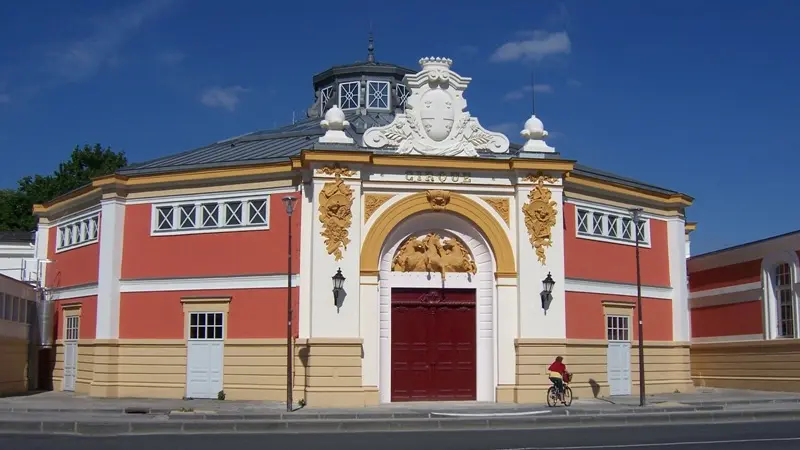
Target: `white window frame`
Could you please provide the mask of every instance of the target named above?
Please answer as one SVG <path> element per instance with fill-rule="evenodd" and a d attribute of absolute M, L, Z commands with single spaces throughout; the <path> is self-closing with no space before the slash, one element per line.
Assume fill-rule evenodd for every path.
<path fill-rule="evenodd" d="M 200 197 L 189 199 L 153 203 L 151 209 L 151 236 L 163 236 L 193 234 L 267 230 L 270 228 L 270 194 L 250 195 L 231 195 L 223 197 Z M 203 227 L 208 222 L 204 216 L 210 204 L 217 204 L 216 226 Z M 182 220 L 182 207 L 193 207 L 192 227 L 181 228 Z M 264 217 L 258 216 L 261 220 L 254 222 L 255 215 L 251 217 L 252 210 L 250 205 L 264 201 Z M 241 220 L 241 224 L 228 225 L 228 219 L 230 215 L 236 208 L 231 209 L 230 205 L 240 203 L 238 210 Z M 160 212 L 168 207 L 171 212 L 171 221 L 169 229 L 158 229 L 163 217 Z"/>
<path fill-rule="evenodd" d="M 800 293 L 800 260 L 794 250 L 786 250 L 771 254 L 762 259 L 761 271 L 764 327 L 765 332 L 764 337 L 769 340 L 782 339 L 795 339 L 800 338 Z M 780 336 L 780 299 L 777 286 L 776 271 L 781 264 L 788 264 L 789 268 L 794 332 L 792 336 Z"/>
<path fill-rule="evenodd" d="M 64 341 L 69 341 L 73 342 L 79 340 L 80 320 L 80 315 L 68 315 L 70 316 L 65 316 L 64 321 L 65 325 L 64 330 Z"/>
<path fill-rule="evenodd" d="M 334 86 L 330 85 L 324 87 L 320 89 L 320 112 L 323 116 L 326 111 L 326 107 L 330 102 L 333 96 L 334 90 Z"/>
<path fill-rule="evenodd" d="M 407 100 L 410 95 L 410 90 L 404 84 L 398 83 L 395 87 L 395 94 L 397 97 L 397 107 L 405 108 Z M 402 88 L 402 95 L 401 91 Z"/>
<path fill-rule="evenodd" d="M 357 110 L 360 106 L 360 95 L 361 81 L 351 81 L 349 82 L 343 82 L 339 84 L 338 89 L 338 101 L 340 109 L 345 110 Z M 354 84 L 356 87 L 355 93 L 355 97 L 356 107 L 345 106 L 346 97 L 343 93 L 345 86 L 353 86 Z"/>
<path fill-rule="evenodd" d="M 572 203 L 575 207 L 575 231 L 578 238 L 625 245 L 635 246 L 635 235 L 632 234 L 633 224 L 631 213 L 625 210 L 599 207 L 580 203 Z M 640 214 L 640 224 L 643 229 L 644 239 L 639 241 L 639 247 L 644 248 L 651 248 L 650 217 L 644 214 Z M 616 235 L 612 236 L 609 228 L 612 224 L 609 220 L 609 216 L 617 218 L 615 224 Z M 624 223 L 631 223 L 630 238 L 625 238 Z M 585 217 L 587 231 L 581 231 L 580 226 L 582 222 L 581 217 Z M 600 223 L 594 222 L 599 217 Z"/>
<path fill-rule="evenodd" d="M 222 341 L 225 339 L 226 313 L 221 311 L 190 311 L 189 315 L 187 339 L 191 341 Z M 208 337 L 210 329 L 214 332 L 214 337 Z M 200 337 L 200 330 L 202 329 L 203 337 Z M 199 324 L 201 316 L 203 324 Z M 214 323 L 210 324 L 212 317 Z M 219 331 L 219 337 L 217 337 L 217 331 Z M 194 331 L 195 333 L 194 337 L 191 336 Z"/>
<path fill-rule="evenodd" d="M 606 318 L 606 337 L 609 342 L 632 342 L 632 332 L 631 325 L 632 317 L 628 315 L 616 314 L 609 314 L 605 316 Z M 612 339 L 612 335 L 616 337 L 616 339 Z"/>
<path fill-rule="evenodd" d="M 65 221 L 56 226 L 56 248 L 55 252 L 59 253 L 94 244 L 99 242 L 100 230 L 100 211 L 93 211 L 88 213 L 84 213 L 78 216 Z"/>
<path fill-rule="evenodd" d="M 387 111 L 391 110 L 391 101 L 392 95 L 390 82 L 386 81 L 381 81 L 367 80 L 366 109 Z M 385 107 L 371 105 L 371 96 L 378 86 L 384 86 L 386 95 L 385 99 L 386 103 Z"/>

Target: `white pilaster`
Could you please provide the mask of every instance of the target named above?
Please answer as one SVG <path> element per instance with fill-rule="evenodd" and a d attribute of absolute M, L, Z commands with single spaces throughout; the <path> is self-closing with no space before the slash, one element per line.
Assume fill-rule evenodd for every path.
<path fill-rule="evenodd" d="M 35 270 L 37 271 L 37 279 L 39 280 L 42 287 L 47 287 L 46 282 L 47 281 L 46 272 L 48 264 L 44 261 L 48 259 L 49 243 L 49 236 L 51 225 L 47 224 L 39 223 L 37 227 L 37 231 L 35 237 L 35 256 L 36 266 Z"/>
<path fill-rule="evenodd" d="M 686 259 L 686 244 L 685 223 L 683 218 L 672 218 L 667 220 L 668 242 L 668 253 L 670 268 L 670 284 L 672 288 L 672 307 L 673 341 L 688 342 L 690 337 L 688 294 Z"/>
<path fill-rule="evenodd" d="M 123 243 L 123 237 L 125 213 L 125 205 L 124 200 L 118 198 L 102 199 L 100 222 L 98 284 L 96 339 L 117 339 L 119 335 L 119 327 L 120 283 Z"/>
<path fill-rule="evenodd" d="M 534 185 L 518 185 L 517 198 L 518 261 L 519 283 L 519 338 L 566 339 L 565 286 L 563 212 L 563 190 L 562 186 L 544 185 L 551 191 L 552 199 L 556 204 L 556 223 L 551 230 L 552 247 L 545 247 L 546 260 L 544 265 L 539 262 L 534 248 L 530 241 L 522 209 L 529 201 L 528 196 Z M 553 299 L 548 310 L 542 309 L 540 295 L 543 288 L 542 282 L 549 272 L 555 282 L 552 294 Z"/>
<path fill-rule="evenodd" d="M 517 315 L 518 283 L 516 278 L 498 278 L 497 283 L 497 313 L 496 317 L 498 368 L 497 380 L 499 385 L 515 385 L 516 373 L 516 357 L 515 340 L 518 334 L 518 319 Z"/>
<path fill-rule="evenodd" d="M 380 326 L 379 307 L 380 303 L 378 277 L 371 275 L 369 276 L 361 276 L 360 309 L 360 335 L 363 339 L 362 380 L 364 386 L 380 386 Z"/>
<path fill-rule="evenodd" d="M 309 338 L 311 334 L 311 293 L 313 260 L 312 250 L 314 238 L 313 233 L 313 223 L 316 219 L 314 212 L 313 187 L 312 183 L 303 183 L 298 205 L 300 212 L 300 275 L 298 310 L 298 334 L 299 338 Z"/>
<path fill-rule="evenodd" d="M 313 223 L 311 254 L 313 258 L 311 273 L 311 328 L 310 337 L 356 338 L 360 336 L 359 318 L 360 312 L 360 256 L 361 228 L 359 223 L 361 215 L 361 191 L 360 180 L 343 178 L 344 182 L 352 189 L 354 201 L 352 205 L 352 222 L 349 228 L 349 243 L 346 248 L 341 248 L 342 258 L 338 262 L 333 254 L 328 254 L 324 238 L 321 234 L 324 228 L 319 218 L 319 196 L 326 182 L 334 182 L 334 177 L 315 178 L 313 182 L 313 209 L 309 217 Z M 339 309 L 334 303 L 332 278 L 340 267 L 345 278 L 344 293 Z"/>

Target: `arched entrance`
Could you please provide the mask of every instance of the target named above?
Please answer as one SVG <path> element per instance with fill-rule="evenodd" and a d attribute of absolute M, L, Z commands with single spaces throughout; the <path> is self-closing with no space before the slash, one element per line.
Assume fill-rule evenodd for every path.
<path fill-rule="evenodd" d="M 492 402 L 495 398 L 497 363 L 495 358 L 496 318 L 495 256 L 487 240 L 474 224 L 456 215 L 443 212 L 423 212 L 404 219 L 389 233 L 381 249 L 379 261 L 379 389 L 381 401 L 467 399 Z M 441 273 L 422 271 L 405 272 L 392 270 L 393 262 L 401 245 L 411 239 L 433 233 L 447 239 L 456 239 L 468 250 L 475 265 L 475 272 L 447 273 L 443 279 Z"/>

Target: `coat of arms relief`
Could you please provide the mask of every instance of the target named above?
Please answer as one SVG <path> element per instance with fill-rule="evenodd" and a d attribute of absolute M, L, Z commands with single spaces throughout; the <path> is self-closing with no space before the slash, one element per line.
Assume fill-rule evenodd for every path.
<path fill-rule="evenodd" d="M 415 74 L 406 76 L 406 82 L 412 92 L 407 100 L 405 112 L 396 114 L 393 122 L 387 126 L 374 127 L 366 131 L 363 137 L 363 146 L 373 148 L 396 147 L 398 153 L 437 156 L 478 156 L 478 151 L 483 150 L 498 153 L 507 153 L 509 146 L 509 140 L 505 135 L 484 129 L 475 117 L 466 111 L 466 101 L 463 94 L 472 78 L 459 76 L 451 70 L 452 60 L 444 58 L 424 58 L 419 61 L 423 69 Z"/>

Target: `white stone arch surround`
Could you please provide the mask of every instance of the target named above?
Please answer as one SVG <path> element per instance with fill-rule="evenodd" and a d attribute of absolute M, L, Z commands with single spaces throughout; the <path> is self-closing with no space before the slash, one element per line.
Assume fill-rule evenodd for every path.
<path fill-rule="evenodd" d="M 494 279 L 495 259 L 487 240 L 471 222 L 451 214 L 438 212 L 430 212 L 413 216 L 400 223 L 387 237 L 382 248 L 379 270 L 379 393 L 381 403 L 390 403 L 391 397 L 391 287 L 476 288 L 476 400 L 481 401 L 494 401 L 497 375 L 497 362 L 495 356 L 496 328 L 496 291 Z M 435 230 L 443 236 L 456 237 L 465 244 L 472 254 L 477 267 L 476 275 L 460 273 L 447 274 L 443 284 L 440 274 L 414 273 L 400 273 L 391 271 L 392 260 L 400 244 L 412 235 L 418 236 Z"/>
<path fill-rule="evenodd" d="M 798 287 L 800 283 L 800 261 L 797 254 L 794 250 L 786 250 L 773 253 L 763 258 L 761 266 L 762 291 L 764 318 L 765 339 L 776 339 L 778 335 L 778 301 L 776 294 L 775 268 L 780 264 L 787 263 L 790 267 L 792 291 L 794 310 L 795 338 L 800 337 L 800 294 Z"/>

